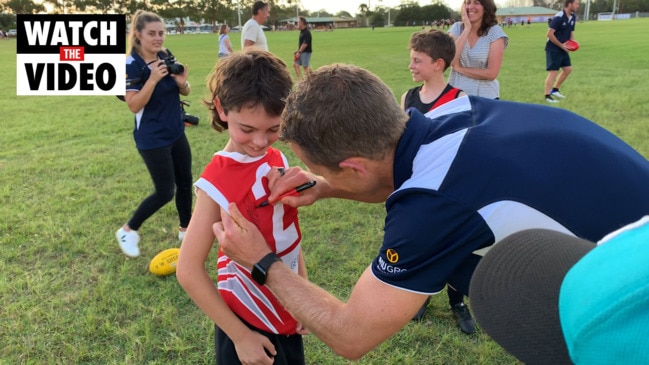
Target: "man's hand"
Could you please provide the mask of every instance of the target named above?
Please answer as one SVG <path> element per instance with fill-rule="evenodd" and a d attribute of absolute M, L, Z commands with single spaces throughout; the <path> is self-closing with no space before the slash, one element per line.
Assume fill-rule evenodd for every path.
<path fill-rule="evenodd" d="M 250 270 L 260 260 L 271 251 L 257 227 L 245 218 L 241 213 L 235 203 L 230 203 L 228 207 L 229 214 L 221 207 L 221 222 L 218 222 L 213 225 L 213 230 L 220 245 L 224 253 L 234 261 Z"/>
<path fill-rule="evenodd" d="M 302 335 L 306 335 L 310 334 L 310 332 L 302 323 L 298 322 L 296 326 L 296 333 Z"/>
<path fill-rule="evenodd" d="M 284 204 L 294 207 L 307 206 L 312 204 L 317 200 L 322 197 L 322 188 L 326 188 L 329 186 L 324 179 L 298 167 L 293 167 L 288 169 L 273 168 L 267 175 L 270 192 L 268 200 L 273 201 L 283 194 L 305 183 L 312 181 L 317 181 L 317 183 L 313 188 L 302 191 L 298 196 L 287 196 L 278 201 Z"/>

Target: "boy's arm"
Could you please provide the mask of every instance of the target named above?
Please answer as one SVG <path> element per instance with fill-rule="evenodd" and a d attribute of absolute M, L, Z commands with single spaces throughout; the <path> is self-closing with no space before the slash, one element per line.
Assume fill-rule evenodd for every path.
<path fill-rule="evenodd" d="M 301 247 L 300 250 L 298 258 L 298 275 L 308 280 L 308 277 L 303 251 Z"/>
<path fill-rule="evenodd" d="M 244 363 L 268 363 L 273 359 L 266 354 L 265 348 L 272 355 L 277 354 L 274 346 L 266 337 L 248 328 L 231 310 L 220 295 L 205 267 L 207 260 L 215 239 L 212 229 L 213 224 L 221 220 L 220 213 L 220 207 L 202 189 L 197 189 L 197 201 L 192 217 L 181 247 L 176 274 L 179 283 L 200 309 L 234 342 L 238 357 Z"/>
<path fill-rule="evenodd" d="M 405 110 L 405 103 L 407 92 L 403 94 L 401 98 L 401 109 L 404 110 Z"/>
<path fill-rule="evenodd" d="M 266 284 L 294 317 L 335 352 L 348 359 L 358 359 L 405 326 L 421 307 L 429 295 L 416 293 L 388 285 L 378 280 L 368 267 L 359 279 L 346 303 L 333 296 L 321 288 L 297 275 L 288 266 L 274 263 L 269 267 Z M 260 231 L 241 214 L 235 204 L 230 204 L 229 209 L 231 216 L 224 212 L 222 222 L 215 224 L 214 229 L 222 248 L 233 260 L 246 267 L 250 268 L 270 251 Z"/>

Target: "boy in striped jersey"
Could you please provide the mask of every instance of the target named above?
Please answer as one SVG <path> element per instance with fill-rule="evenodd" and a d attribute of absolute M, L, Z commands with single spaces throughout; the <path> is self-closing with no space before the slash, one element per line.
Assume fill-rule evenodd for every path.
<path fill-rule="evenodd" d="M 220 58 L 208 81 L 211 99 L 203 101 L 212 112 L 212 126 L 218 131 L 228 130 L 230 138 L 222 151 L 217 152 L 195 184 L 197 199 L 194 214 L 181 248 L 177 270 L 178 281 L 191 298 L 215 324 L 216 364 L 271 363 L 289 365 L 304 364 L 304 353 L 301 335 L 307 333 L 279 302 L 256 273 L 236 264 L 219 249 L 218 256 L 218 284 L 216 288 L 204 266 L 215 239 L 212 227 L 214 223 L 221 221 L 221 207 L 227 211 L 229 203 L 236 203 L 262 233 L 273 253 L 268 262 L 280 261 L 301 277 L 307 278 L 301 246 L 301 234 L 298 222 L 297 209 L 280 203 L 259 206 L 268 199 L 269 190 L 267 174 L 273 168 L 283 171 L 289 164 L 281 151 L 270 147 L 278 138 L 282 110 L 292 85 L 292 79 L 285 63 L 273 55 L 255 47 Z"/>

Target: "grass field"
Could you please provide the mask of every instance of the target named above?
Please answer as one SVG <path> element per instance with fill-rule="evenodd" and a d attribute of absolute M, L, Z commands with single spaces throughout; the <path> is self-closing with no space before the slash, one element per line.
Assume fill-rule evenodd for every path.
<path fill-rule="evenodd" d="M 0 331 L 0 364 L 213 364 L 213 326 L 181 289 L 174 276 L 158 278 L 148 274 L 148 262 L 158 251 L 179 245 L 176 236 L 177 220 L 173 204 L 169 204 L 146 222 L 140 229 L 142 257 L 127 260 L 114 241 L 114 233 L 151 189 L 149 178 L 132 140 L 133 118 L 125 104 L 112 97 L 19 97 L 15 95 L 16 47 L 14 39 L 0 41 L 0 87 L 0 126 L 0 243 L 3 253 L 0 262 L 0 289 L 2 325 Z M 649 19 L 580 23 L 576 31 L 582 48 L 572 56 L 574 71 L 561 90 L 569 98 L 554 107 L 568 109 L 591 119 L 615 133 L 645 155 L 649 157 L 649 105 L 646 94 L 649 76 L 646 56 L 649 52 L 646 35 Z M 381 242 L 384 206 L 329 200 L 300 210 L 309 278 L 344 300 L 361 272 L 368 266 Z M 517 362 L 481 331 L 471 336 L 461 335 L 446 304 L 445 295 L 437 295 L 431 303 L 424 321 L 409 325 L 357 363 L 364 364 L 515 364 Z M 390 86 L 397 97 L 413 86 L 408 69 L 407 40 L 416 27 L 313 32 L 314 48 L 313 67 L 336 62 L 357 64 L 376 73 Z M 200 105 L 205 77 L 216 59 L 217 35 L 169 35 L 166 44 L 189 69 L 193 92 L 187 99 L 194 104 L 187 111 L 201 117 L 201 124 L 186 131 L 192 147 L 194 177 L 198 177 L 213 153 L 222 147 L 228 136 L 209 129 L 206 110 Z M 530 28 L 505 29 L 510 39 L 499 78 L 502 99 L 543 104 L 545 24 L 535 24 Z M 313 336 L 304 338 L 308 364 L 347 364 Z M 297 45 L 297 32 L 267 33 L 270 48 L 288 63 Z M 279 144 L 294 164 L 300 164 L 284 145 Z M 236 49 L 239 33 L 230 33 Z"/>

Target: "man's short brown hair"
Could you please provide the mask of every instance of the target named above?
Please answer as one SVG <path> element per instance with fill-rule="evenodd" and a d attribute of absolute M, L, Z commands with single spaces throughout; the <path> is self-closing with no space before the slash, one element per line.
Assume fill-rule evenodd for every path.
<path fill-rule="evenodd" d="M 351 157 L 363 157 L 376 160 L 384 158 L 387 154 L 392 153 L 405 129 L 405 124 L 408 117 L 398 104 L 392 92 L 377 76 L 366 70 L 352 65 L 334 64 L 321 67 L 300 82 L 289 96 L 282 117 L 280 132 L 280 140 L 298 145 L 310 162 L 323 166 L 333 171 L 340 171 L 339 162 Z"/>
<path fill-rule="evenodd" d="M 256 15 L 262 10 L 268 6 L 270 4 L 263 1 L 259 0 L 253 4 L 252 10 L 252 14 L 255 15 Z"/>

